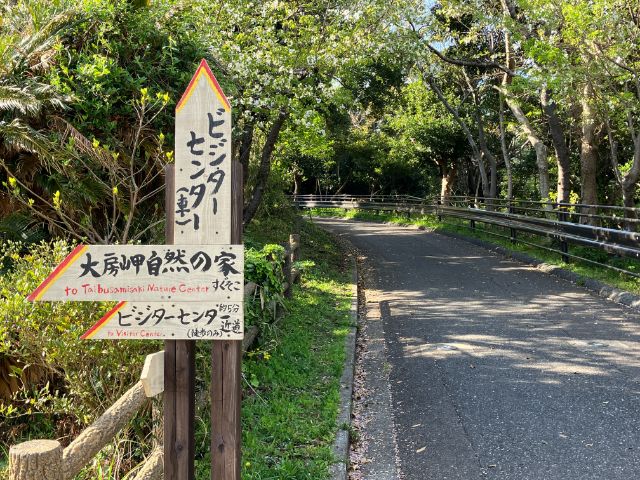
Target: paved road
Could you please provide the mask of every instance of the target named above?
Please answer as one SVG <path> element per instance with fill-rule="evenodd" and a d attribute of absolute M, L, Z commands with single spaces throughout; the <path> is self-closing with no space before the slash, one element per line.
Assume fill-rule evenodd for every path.
<path fill-rule="evenodd" d="M 603 300 L 574 285 L 521 264 L 510 261 L 471 244 L 429 232 L 377 224 L 324 219 L 315 222 L 346 237 L 367 256 L 376 285 L 366 294 L 379 310 L 390 372 L 388 382 L 391 393 L 391 421 L 395 432 L 379 432 L 382 448 L 397 449 L 400 479 L 515 479 L 602 480 L 640 478 L 640 318 L 634 310 Z M 376 469 L 374 457 L 369 473 Z M 379 379 L 381 372 L 368 372 Z M 371 480 L 384 478 L 371 473 Z"/>

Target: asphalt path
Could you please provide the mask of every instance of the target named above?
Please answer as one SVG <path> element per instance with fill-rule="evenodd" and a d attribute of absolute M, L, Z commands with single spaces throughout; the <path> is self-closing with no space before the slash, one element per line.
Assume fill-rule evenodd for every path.
<path fill-rule="evenodd" d="M 464 241 L 424 231 L 388 225 L 329 219 L 314 219 L 316 223 L 350 240 L 365 256 L 374 278 L 366 293 L 370 308 L 378 309 L 389 372 L 384 382 L 391 393 L 390 424 L 395 432 L 377 431 L 378 448 L 397 451 L 396 477 L 406 479 L 518 479 L 599 480 L 640 478 L 640 320 L 636 311 L 604 300 L 573 284 L 499 256 Z M 368 471 L 375 472 L 376 454 Z M 375 378 L 381 378 L 381 372 L 367 372 Z M 383 477 L 371 473 L 371 480 Z"/>

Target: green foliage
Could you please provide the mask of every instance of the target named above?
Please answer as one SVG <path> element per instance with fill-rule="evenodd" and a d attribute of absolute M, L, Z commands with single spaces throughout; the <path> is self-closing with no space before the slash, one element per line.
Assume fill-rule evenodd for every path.
<path fill-rule="evenodd" d="M 329 479 L 329 466 L 334 460 L 331 448 L 338 426 L 336 422 L 339 397 L 339 381 L 344 363 L 344 340 L 351 322 L 350 313 L 351 294 L 350 271 L 343 271 L 342 252 L 328 233 L 307 222 L 301 222 L 296 225 L 301 235 L 302 257 L 316 265 L 303 276 L 303 285 L 295 287 L 293 298 L 285 302 L 286 313 L 280 321 L 264 329 L 258 346 L 247 354 L 243 361 L 242 450 L 242 479 Z M 197 425 L 197 460 L 196 464 L 197 478 L 205 478 L 209 473 L 208 408 Z M 294 218 L 290 217 L 285 220 L 258 218 L 259 226 L 252 224 L 249 234 L 256 230 L 271 242 L 284 240 L 284 233 L 291 232 Z M 209 362 L 209 355 L 204 355 L 205 363 Z M 275 249 L 269 246 L 265 251 Z"/>
<path fill-rule="evenodd" d="M 104 314 L 110 305 L 87 302 L 29 302 L 25 299 L 71 250 L 71 245 L 61 241 L 51 243 L 38 243 L 26 249 L 19 243 L 5 242 L 0 253 L 1 276 L 0 281 L 0 357 L 0 436 L 4 445 L 29 437 L 64 437 L 88 422 L 118 398 L 138 379 L 144 355 L 158 349 L 158 342 L 96 342 L 79 340 L 79 336 Z"/>
<path fill-rule="evenodd" d="M 198 61 L 208 52 L 194 29 L 183 20 L 183 10 L 163 2 L 146 9 L 136 8 L 126 0 L 84 2 L 72 9 L 63 2 L 44 2 L 40 0 L 21 0 L 11 9 L 4 29 L 0 28 L 0 53 L 9 56 L 0 69 L 0 161 L 5 165 L 7 178 L 17 179 L 17 188 L 7 188 L 17 206 L 45 225 L 50 234 L 89 240 L 95 243 L 123 242 L 154 239 L 162 213 L 157 201 L 161 199 L 163 166 L 172 161 L 173 119 L 172 108 L 188 82 Z M 23 40 L 19 35 L 20 29 L 25 31 Z"/>
<path fill-rule="evenodd" d="M 256 296 L 258 301 L 249 305 L 246 311 L 246 323 L 250 325 L 258 322 L 271 320 L 275 317 L 277 308 L 282 305 L 285 281 L 282 267 L 284 262 L 284 248 L 278 245 L 266 244 L 260 251 L 253 248 L 247 249 L 245 253 L 245 280 L 256 283 L 257 287 Z"/>
<path fill-rule="evenodd" d="M 305 290 L 297 290 L 294 301 L 287 304 L 288 312 L 286 320 L 277 333 L 279 340 L 272 349 L 249 356 L 244 363 L 244 374 L 249 384 L 243 407 L 243 478 L 314 479 L 328 478 L 328 469 L 333 460 L 331 448 L 336 429 L 336 419 L 339 397 L 339 380 L 344 357 L 344 338 L 347 333 L 350 291 L 347 284 L 311 273 L 305 282 Z"/>

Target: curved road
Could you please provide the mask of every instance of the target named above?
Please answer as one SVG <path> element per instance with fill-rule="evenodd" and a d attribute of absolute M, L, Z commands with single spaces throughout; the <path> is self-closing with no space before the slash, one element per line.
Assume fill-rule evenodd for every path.
<path fill-rule="evenodd" d="M 599 480 L 640 478 L 640 322 L 637 312 L 595 296 L 579 287 L 460 240 L 419 230 L 379 224 L 315 218 L 316 223 L 347 238 L 365 254 L 374 285 L 367 286 L 368 318 L 379 318 L 384 344 L 382 352 L 388 379 L 376 383 L 383 376 L 380 371 L 366 371 L 378 386 L 370 396 L 384 398 L 384 388 L 390 391 L 389 415 L 369 423 L 375 439 L 367 456 L 373 461 L 364 467 L 365 479 L 428 479 Z M 394 432 L 384 431 L 385 422 Z M 397 466 L 391 464 L 394 450 Z"/>

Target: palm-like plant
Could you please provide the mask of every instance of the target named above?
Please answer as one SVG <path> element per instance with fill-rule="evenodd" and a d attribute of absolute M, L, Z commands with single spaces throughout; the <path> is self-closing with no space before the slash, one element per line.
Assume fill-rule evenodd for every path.
<path fill-rule="evenodd" d="M 75 12 L 67 11 L 57 14 L 37 30 L 33 17 L 27 14 L 22 7 L 5 7 L 0 33 L 0 154 L 7 156 L 22 151 L 26 151 L 47 158 L 52 152 L 51 146 L 44 135 L 36 129 L 37 121 L 48 108 L 64 108 L 69 100 L 68 96 L 62 95 L 52 86 L 42 81 L 40 75 L 48 69 L 54 56 L 59 34 L 75 22 L 77 18 Z"/>
<path fill-rule="evenodd" d="M 0 190 L 0 237 L 25 237 L 19 232 L 15 235 L 6 234 L 16 225 L 23 225 L 22 218 L 16 219 L 11 216 L 18 211 L 25 212 L 52 234 L 92 243 L 125 243 L 156 233 L 156 228 L 163 220 L 154 202 L 164 186 L 162 181 L 163 167 L 172 157 L 164 148 L 164 135 L 158 134 L 154 123 L 169 101 L 169 93 L 157 92 L 152 97 L 146 88 L 139 88 L 140 96 L 128 101 L 126 118 L 115 132 L 103 144 L 95 137 L 105 133 L 94 126 L 105 120 L 104 115 L 81 120 L 79 129 L 74 124 L 89 91 L 79 88 L 77 104 L 66 112 L 62 112 L 71 102 L 70 96 L 62 94 L 51 84 L 47 83 L 47 70 L 53 65 L 51 78 L 57 78 L 56 69 L 65 72 L 65 78 L 74 78 L 64 70 L 76 67 L 86 45 L 74 45 L 70 51 L 68 65 L 60 56 L 63 51 L 60 34 L 75 23 L 89 18 L 90 13 L 82 14 L 71 11 L 59 13 L 42 22 L 34 20 L 33 9 L 23 9 L 13 6 L 0 19 L 0 183 L 4 173 L 5 201 Z M 89 37 L 99 31 L 97 19 L 92 19 L 84 32 Z M 19 0 L 19 3 L 44 4 L 43 0 Z M 77 83 L 63 83 L 64 88 L 78 88 Z M 136 11 L 124 9 L 125 13 L 135 19 Z M 89 138 L 81 130 L 88 132 Z"/>
<path fill-rule="evenodd" d="M 46 128 L 46 114 L 54 110 L 65 109 L 70 100 L 69 96 L 60 93 L 42 78 L 54 59 L 61 32 L 78 20 L 77 14 L 72 9 L 50 16 L 46 21 L 40 22 L 36 11 L 20 2 L 16 5 L 5 5 L 0 15 L 0 163 L 4 168 L 7 178 L 19 178 L 22 182 L 30 185 L 39 166 L 51 166 L 53 161 L 60 153 L 59 145 L 53 141 Z M 12 200 L 7 196 L 0 214 L 0 235 L 24 240 L 38 238 L 33 220 L 27 222 L 28 216 L 16 212 Z"/>

